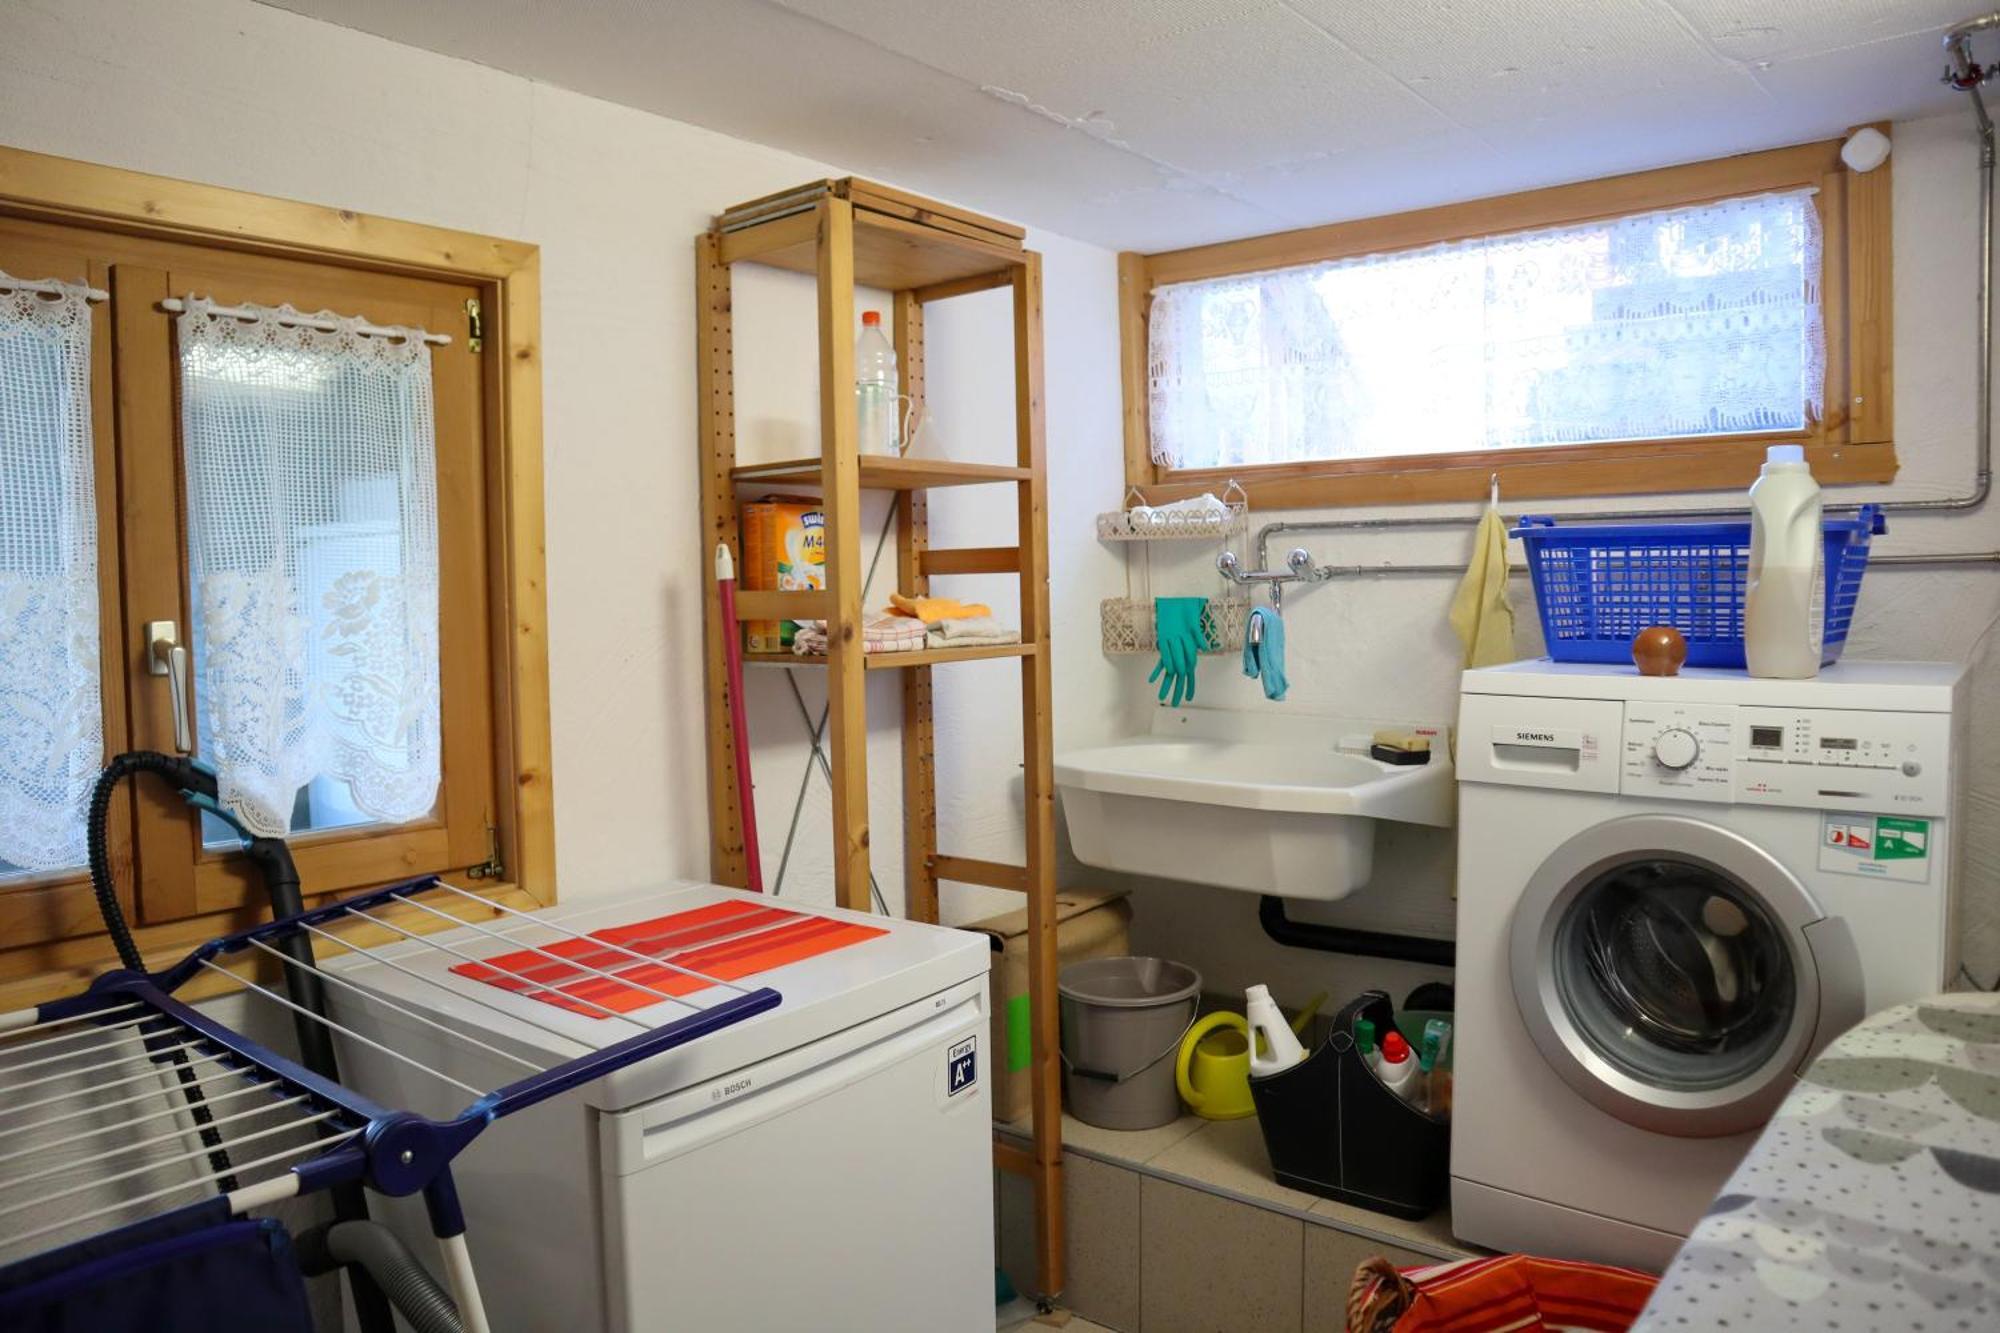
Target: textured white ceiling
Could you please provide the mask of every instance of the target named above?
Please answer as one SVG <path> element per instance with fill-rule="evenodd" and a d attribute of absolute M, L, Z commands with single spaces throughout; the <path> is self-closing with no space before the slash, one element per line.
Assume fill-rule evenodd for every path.
<path fill-rule="evenodd" d="M 1116 248 L 1156 250 L 1827 137 L 1859 122 L 1921 115 L 1954 105 L 1939 83 L 1941 30 L 1981 9 L 1977 0 L 659 0 L 269 0 L 284 8 L 800 153 L 841 167 Z"/>

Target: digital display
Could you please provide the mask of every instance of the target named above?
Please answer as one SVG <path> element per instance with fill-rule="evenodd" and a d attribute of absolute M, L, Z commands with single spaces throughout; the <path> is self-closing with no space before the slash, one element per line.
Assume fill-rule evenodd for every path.
<path fill-rule="evenodd" d="M 1846 738 L 1822 738 L 1819 745 L 1823 749 L 1849 751 L 1856 750 L 1858 746 L 1857 740 Z"/>
<path fill-rule="evenodd" d="M 1782 727 L 1768 726 L 1752 726 L 1750 729 L 1751 745 L 1756 748 L 1782 748 L 1784 732 Z"/>

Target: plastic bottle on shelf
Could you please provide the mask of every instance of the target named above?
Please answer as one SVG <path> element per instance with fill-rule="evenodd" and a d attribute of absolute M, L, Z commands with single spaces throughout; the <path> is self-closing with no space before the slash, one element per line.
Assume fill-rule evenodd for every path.
<path fill-rule="evenodd" d="M 900 421 L 896 357 L 892 347 L 882 331 L 880 312 L 871 310 L 862 314 L 862 330 L 855 349 L 856 396 L 858 420 L 858 451 L 863 454 L 895 456 L 900 453 Z"/>
<path fill-rule="evenodd" d="M 1250 986 L 1246 993 L 1246 1018 L 1251 1040 L 1250 1070 L 1252 1077 L 1262 1077 L 1284 1071 L 1304 1058 L 1304 1049 L 1263 984 Z"/>
<path fill-rule="evenodd" d="M 1799 445 L 1772 445 L 1757 481 L 1751 485 L 1752 535 L 1744 614 L 1745 661 L 1750 676 L 1799 680 L 1819 674 L 1825 598 L 1821 492 Z"/>
<path fill-rule="evenodd" d="M 1380 1059 L 1379 1049 L 1376 1042 L 1374 1022 L 1365 1018 L 1358 1018 L 1355 1023 L 1354 1033 L 1358 1052 L 1371 1070 L 1379 1071 Z"/>
<path fill-rule="evenodd" d="M 1417 1061 L 1413 1056 L 1407 1041 L 1400 1032 L 1392 1029 L 1382 1039 L 1378 1072 L 1383 1084 L 1400 1097 L 1409 1100 L 1419 1090 Z"/>

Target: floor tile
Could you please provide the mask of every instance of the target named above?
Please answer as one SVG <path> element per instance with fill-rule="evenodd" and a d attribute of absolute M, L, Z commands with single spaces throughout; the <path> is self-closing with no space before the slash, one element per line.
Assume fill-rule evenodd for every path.
<path fill-rule="evenodd" d="M 1195 1131 L 1150 1161 L 1147 1169 L 1187 1179 L 1201 1185 L 1303 1212 L 1319 1201 L 1315 1196 L 1277 1184 L 1273 1176 L 1259 1123 L 1255 1117 L 1240 1120 L 1205 1122 Z"/>
<path fill-rule="evenodd" d="M 1433 1256 L 1455 1257 L 1478 1252 L 1476 1248 L 1459 1241 L 1452 1235 L 1449 1207 L 1441 1207 L 1423 1219 L 1413 1221 L 1334 1200 L 1316 1198 L 1309 1214 L 1310 1221 L 1407 1245 Z"/>
<path fill-rule="evenodd" d="M 1328 1227 L 1308 1225 L 1304 1228 L 1302 1333 L 1342 1333 L 1346 1327 L 1346 1299 L 1356 1266 L 1373 1255 L 1381 1254 L 1398 1267 L 1420 1266 L 1438 1261 L 1433 1258 Z"/>
<path fill-rule="evenodd" d="M 1300 1333 L 1304 1223 L 1300 1219 L 1148 1176 L 1141 1183 L 1142 1294 L 1140 1328 L 1145 1333 Z"/>
<path fill-rule="evenodd" d="M 1141 1177 L 1135 1171 L 1071 1153 L 1065 1153 L 1066 1245 L 1067 1276 L 1061 1299 L 1064 1306 L 1089 1319 L 1123 1330 L 1136 1330 L 1140 1327 Z"/>

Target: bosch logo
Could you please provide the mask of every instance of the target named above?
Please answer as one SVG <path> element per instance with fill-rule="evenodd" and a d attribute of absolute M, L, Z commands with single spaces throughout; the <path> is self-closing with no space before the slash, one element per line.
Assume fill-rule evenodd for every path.
<path fill-rule="evenodd" d="M 717 1102 L 740 1094 L 750 1089 L 755 1081 L 751 1078 L 746 1077 L 716 1088 L 712 1091 L 711 1098 L 712 1102 Z"/>

